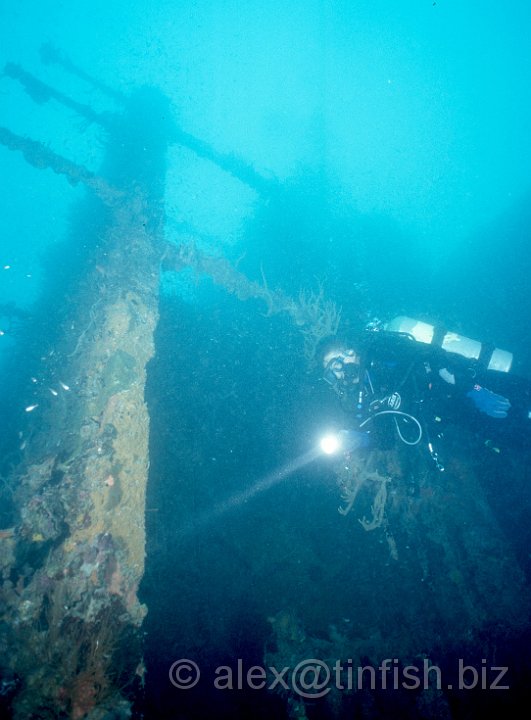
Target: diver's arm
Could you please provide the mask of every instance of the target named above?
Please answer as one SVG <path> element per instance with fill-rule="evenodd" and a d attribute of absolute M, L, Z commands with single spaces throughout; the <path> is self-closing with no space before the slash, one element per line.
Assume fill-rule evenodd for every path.
<path fill-rule="evenodd" d="M 377 356 L 386 363 L 400 360 L 401 364 L 407 366 L 407 362 L 425 366 L 427 372 L 435 373 L 442 386 L 457 398 L 466 398 L 471 401 L 478 411 L 494 418 L 501 419 L 506 418 L 512 404 L 506 396 L 495 392 L 483 384 L 483 378 L 487 373 L 477 364 L 457 354 L 448 352 L 439 347 L 419 342 L 410 335 L 392 333 L 372 333 L 375 337 L 371 342 L 372 356 Z"/>
<path fill-rule="evenodd" d="M 496 419 L 506 419 L 512 404 L 505 392 L 501 393 L 496 391 L 496 384 L 491 372 L 484 369 L 477 363 L 472 363 L 467 359 L 453 354 L 443 366 L 438 368 L 438 376 L 447 384 L 454 387 L 457 396 L 464 397 L 473 404 L 479 412 Z M 495 373 L 495 375 L 503 375 L 506 373 Z M 444 355 L 450 355 L 443 351 Z"/>

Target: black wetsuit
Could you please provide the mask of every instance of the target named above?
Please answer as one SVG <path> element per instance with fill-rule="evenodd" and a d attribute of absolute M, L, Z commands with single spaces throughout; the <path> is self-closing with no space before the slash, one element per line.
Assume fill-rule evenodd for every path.
<path fill-rule="evenodd" d="M 352 419 L 353 429 L 361 429 L 377 436 L 378 446 L 384 446 L 396 437 L 396 425 L 405 438 L 413 440 L 418 431 L 414 421 L 398 414 L 390 416 L 389 410 L 410 414 L 421 424 L 424 436 L 432 454 L 436 454 L 434 439 L 447 423 L 456 424 L 463 423 L 486 440 L 521 443 L 531 438 L 531 384 L 522 378 L 506 373 L 488 370 L 478 362 L 447 352 L 436 346 L 418 342 L 410 335 L 392 332 L 368 332 L 352 343 L 362 361 L 356 373 L 361 382 L 349 384 L 348 379 L 338 389 L 344 408 Z M 478 385 L 508 399 L 512 405 L 506 418 L 493 418 L 478 410 L 467 394 Z"/>

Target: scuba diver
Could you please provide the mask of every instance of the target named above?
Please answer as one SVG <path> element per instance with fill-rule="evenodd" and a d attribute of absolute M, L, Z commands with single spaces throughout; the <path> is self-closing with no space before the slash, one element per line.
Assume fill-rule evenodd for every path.
<path fill-rule="evenodd" d="M 334 337 L 323 340 L 319 349 L 323 367 L 323 378 L 337 394 L 352 426 L 342 432 L 343 443 L 347 450 L 371 446 L 386 447 L 397 437 L 405 444 L 413 446 L 424 442 L 437 468 L 444 471 L 435 443 L 443 434 L 444 423 L 458 417 L 482 434 L 497 433 L 502 423 L 512 439 L 528 440 L 531 429 L 531 384 L 509 372 L 513 362 L 513 354 L 408 317 L 398 317 L 383 326 L 371 324 L 354 342 Z"/>

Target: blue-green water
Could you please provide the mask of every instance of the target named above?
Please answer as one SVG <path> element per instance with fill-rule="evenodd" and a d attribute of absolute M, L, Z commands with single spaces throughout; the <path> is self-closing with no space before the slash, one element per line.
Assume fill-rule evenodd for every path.
<path fill-rule="evenodd" d="M 22 63 L 26 69 L 98 111 L 117 109 L 109 99 L 56 66 L 43 67 L 38 53 L 42 42 L 51 42 L 98 80 L 125 94 L 142 85 L 156 86 L 167 96 L 179 125 L 224 152 L 236 154 L 265 176 L 275 176 L 296 198 L 296 208 L 279 219 L 281 230 L 310 252 L 307 280 L 327 274 L 327 266 L 353 269 L 352 282 L 370 282 L 376 312 L 390 294 L 393 311 L 434 312 L 477 333 L 475 313 L 464 317 L 461 304 L 482 293 L 477 305 L 488 306 L 488 331 L 498 343 L 516 342 L 522 335 L 503 320 L 523 308 L 520 301 L 511 306 L 515 268 L 498 267 L 499 255 L 524 243 L 529 178 L 530 70 L 527 30 L 530 14 L 526 2 L 513 2 L 508 10 L 497 3 L 417 2 L 406 3 L 374 2 L 303 2 L 231 3 L 201 2 L 111 3 L 101 2 L 4 4 L 2 29 L 2 60 Z M 2 265 L 11 264 L 12 272 L 3 274 L 0 297 L 30 303 L 38 294 L 40 254 L 64 232 L 74 192 L 65 193 L 64 181 L 50 173 L 38 174 L 2 148 L 3 210 L 1 217 Z M 249 249 L 247 223 L 256 210 L 257 196 L 210 164 L 177 146 L 170 151 L 166 192 L 168 214 L 206 234 L 235 255 Z M 48 143 L 56 151 L 96 171 L 104 153 L 98 130 L 52 102 L 37 107 L 16 83 L 6 78 L 1 87 L 4 126 Z M 276 237 L 261 237 L 264 271 L 273 272 Z M 343 225 L 338 238 L 330 223 Z M 356 269 L 362 255 L 364 276 Z"/>
<path fill-rule="evenodd" d="M 342 309 L 343 328 L 358 328 L 367 320 L 410 314 L 514 352 L 519 373 L 531 376 L 529 277 L 531 273 L 531 51 L 528 39 L 531 14 L 529 3 L 420 1 L 189 1 L 53 3 L 47 1 L 4 4 L 0 26 L 0 64 L 15 63 L 72 99 L 110 117 L 122 116 L 123 98 L 137 129 L 159 127 L 152 144 L 140 149 L 139 171 L 163 176 L 164 228 L 166 240 L 176 243 L 193 236 L 203 251 L 228 260 L 250 279 L 292 295 L 319 288 Z M 182 544 L 179 530 L 201 513 L 308 451 L 321 427 L 337 418 L 337 404 L 305 362 L 299 337 L 285 319 L 265 317 L 263 304 L 239 301 L 204 277 L 199 282 L 188 271 L 161 273 L 161 316 L 146 394 L 152 420 L 150 489 L 148 493 L 148 562 L 142 593 L 149 606 L 145 717 L 288 717 L 279 695 L 257 699 L 251 692 L 216 703 L 215 692 L 183 700 L 167 682 L 167 666 L 183 655 L 212 668 L 237 657 L 261 663 L 271 641 L 272 617 L 288 608 L 321 638 L 330 637 L 330 626 L 357 621 L 368 635 L 388 632 L 368 605 L 371 590 L 356 587 L 362 574 L 399 595 L 402 581 L 412 605 L 423 591 L 411 585 L 407 567 L 394 576 L 385 551 L 370 558 L 371 546 L 359 540 L 357 519 L 346 525 L 337 513 L 337 490 L 330 470 L 316 465 L 222 516 Z M 12 366 L 25 318 L 46 312 L 46 303 L 70 290 L 106 220 L 86 201 L 87 189 L 24 163 L 23 156 L 0 145 L 0 370 L 3 374 L 4 451 L 7 457 L 19 440 L 13 418 L 29 402 L 10 395 L 10 387 L 30 382 L 22 363 L 16 376 Z M 114 182 L 136 175 L 132 159 L 140 136 L 124 119 L 110 134 L 57 101 L 36 102 L 8 72 L 0 80 L 0 126 L 41 142 L 58 154 Z M 497 457 L 492 461 L 476 460 L 497 520 L 525 572 L 526 519 L 531 502 L 523 473 Z M 57 64 L 43 62 L 42 43 L 49 43 L 99 82 L 121 95 L 115 97 Z M 144 161 L 156 157 L 163 126 L 173 134 L 164 169 Z M 43 345 L 59 331 L 51 315 L 40 329 Z M 386 613 L 400 623 L 400 603 L 387 595 Z M 329 717 L 322 708 L 309 708 L 308 718 Z M 4 509 L 6 526 L 14 516 L 9 501 Z"/>

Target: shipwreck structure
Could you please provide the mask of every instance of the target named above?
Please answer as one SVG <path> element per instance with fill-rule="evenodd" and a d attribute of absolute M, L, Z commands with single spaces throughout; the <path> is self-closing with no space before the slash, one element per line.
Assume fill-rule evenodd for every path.
<path fill-rule="evenodd" d="M 83 183 L 91 191 L 82 212 L 91 229 L 78 225 L 60 248 L 75 258 L 66 274 L 59 264 L 55 277 L 48 277 L 44 299 L 19 338 L 26 387 L 15 387 L 19 403 L 13 399 L 12 427 L 18 427 L 18 452 L 6 481 L 15 502 L 15 528 L 4 541 L 2 559 L 2 599 L 5 627 L 10 628 L 2 640 L 4 657 L 11 656 L 11 667 L 22 685 L 13 703 L 14 717 L 41 717 L 48 711 L 82 718 L 95 707 L 129 708 L 118 689 L 142 680 L 143 670 L 138 631 L 146 611 L 136 595 L 145 557 L 144 515 L 147 474 L 149 418 L 144 397 L 146 366 L 153 353 L 153 334 L 157 319 L 159 264 L 162 252 L 164 170 L 168 133 L 164 126 L 164 99 L 147 89 L 128 99 L 119 113 L 103 117 L 55 92 L 17 66 L 8 65 L 5 73 L 20 81 L 35 101 L 58 100 L 92 122 L 99 122 L 108 137 L 109 150 L 100 176 L 56 154 L 38 142 L 17 136 L 4 127 L 0 132 L 0 141 L 36 168 L 60 173 L 71 184 Z M 138 151 L 138 147 L 150 149 L 147 162 Z"/>
<path fill-rule="evenodd" d="M 262 298 L 269 313 L 286 312 L 304 332 L 310 352 L 320 334 L 336 331 L 340 314 L 319 294 L 303 294 L 296 300 L 248 280 L 221 259 L 213 260 L 189 243 L 181 248 L 164 243 L 165 154 L 169 143 L 181 142 L 260 192 L 272 192 L 272 186 L 234 156 L 224 156 L 173 124 L 168 101 L 155 89 L 143 88 L 128 98 L 98 83 L 48 45 L 41 51 L 44 63 L 57 63 L 105 93 L 120 107 L 116 113 L 99 113 L 56 90 L 12 62 L 5 67 L 4 75 L 20 83 L 35 103 L 56 102 L 98 126 L 106 139 L 106 156 L 98 173 L 53 152 L 44 144 L 0 127 L 0 143 L 23 157 L 34 169 L 59 173 L 72 185 L 82 184 L 90 191 L 83 207 L 79 209 L 70 236 L 60 243 L 41 301 L 18 335 L 18 348 L 12 363 L 25 377 L 4 394 L 7 410 L 4 437 L 3 488 L 12 507 L 12 526 L 2 529 L 2 650 L 10 665 L 3 670 L 15 678 L 6 693 L 15 717 L 98 717 L 108 708 L 129 717 L 130 697 L 144 680 L 140 629 L 147 609 L 138 599 L 138 587 L 144 571 L 145 545 L 144 513 L 149 463 L 149 416 L 145 398 L 146 368 L 153 355 L 161 266 L 177 269 L 188 266 L 211 275 L 240 298 Z M 73 258 L 66 272 L 60 256 Z"/>
<path fill-rule="evenodd" d="M 57 102 L 100 128 L 106 143 L 105 160 L 97 172 L 55 153 L 45 144 L 0 127 L 0 142 L 37 170 L 58 172 L 70 185 L 84 184 L 88 192 L 57 252 L 38 309 L 21 318 L 11 377 L 18 378 L 3 394 L 7 405 L 1 473 L 3 497 L 11 519 L 0 531 L 2 702 L 17 720 L 126 718 L 145 681 L 142 628 L 147 609 L 138 597 L 146 554 L 146 490 L 150 466 L 150 414 L 146 399 L 147 368 L 155 353 L 161 269 L 193 268 L 240 301 L 259 301 L 262 324 L 283 318 L 285 332 L 296 336 L 302 364 L 312 358 L 318 340 L 337 331 L 342 313 L 323 293 L 304 290 L 296 297 L 247 277 L 223 257 L 210 257 L 190 237 L 170 244 L 165 236 L 164 197 L 167 147 L 178 142 L 230 173 L 262 196 L 273 195 L 280 189 L 233 155 L 223 155 L 174 124 L 167 98 L 149 87 L 126 97 L 97 82 L 48 45 L 42 50 L 44 63 L 57 63 L 110 97 L 119 110 L 100 114 L 37 79 L 18 65 L 8 63 L 4 74 L 22 85 L 35 103 Z M 478 443 L 472 434 L 449 433 L 445 442 L 446 473 L 436 473 L 425 456 L 394 449 L 340 462 L 333 470 L 342 512 L 333 511 L 334 523 L 316 538 L 307 529 L 318 522 L 323 509 L 299 511 L 307 497 L 283 504 L 253 529 L 257 537 L 230 582 L 250 595 L 270 634 L 257 661 L 280 668 L 318 657 L 330 665 L 344 659 L 346 670 L 332 690 L 314 701 L 281 686 L 277 705 L 288 719 L 353 717 L 472 718 L 469 698 L 433 683 L 388 695 L 349 685 L 348 664 L 378 667 L 389 657 L 400 657 L 400 665 L 450 664 L 462 657 L 493 665 L 513 663 L 512 681 L 521 682 L 530 665 L 525 643 L 530 631 L 530 605 L 523 545 L 515 548 L 507 532 L 517 513 L 507 504 L 495 503 L 501 475 L 511 472 L 515 498 L 525 485 L 526 447 L 504 456 L 491 446 L 477 455 Z M 215 485 L 206 473 L 207 441 L 216 431 L 206 418 L 195 453 L 179 458 L 181 505 L 185 509 L 202 483 Z M 174 445 L 186 447 L 185 425 L 195 421 L 185 392 L 168 412 Z M 183 570 L 215 567 L 219 557 L 207 542 L 193 557 L 175 555 Z M 285 383 L 284 408 L 288 405 L 301 368 L 292 364 Z M 200 395 L 213 391 L 198 374 L 192 385 Z M 272 576 L 280 578 L 273 602 L 265 600 Z M 172 608 L 186 622 L 194 603 Z M 291 438 L 292 425 L 279 429 Z M 245 586 L 251 568 L 254 581 Z M 238 393 L 237 377 L 230 392 Z"/>

